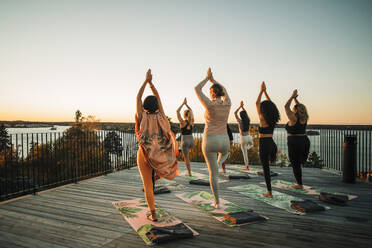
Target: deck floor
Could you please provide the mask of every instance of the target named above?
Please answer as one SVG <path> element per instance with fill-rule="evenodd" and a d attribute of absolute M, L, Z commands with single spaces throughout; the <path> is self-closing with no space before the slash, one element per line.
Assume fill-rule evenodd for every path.
<path fill-rule="evenodd" d="M 304 247 L 345 247 L 349 248 L 364 247 L 370 247 L 372 242 L 372 184 L 360 182 L 353 184 L 342 184 L 340 176 L 319 169 L 305 168 L 303 171 L 305 184 L 345 193 L 355 194 L 359 197 L 351 201 L 347 207 L 334 206 L 328 211 L 300 216 L 295 215 L 232 191 L 228 190 L 227 187 L 250 183 L 258 184 L 263 181 L 263 177 L 254 178 L 247 180 L 236 180 L 220 184 L 220 197 L 242 206 L 250 208 L 263 215 L 269 217 L 269 221 L 233 228 L 229 227 L 202 212 L 176 197 L 175 192 L 155 196 L 156 203 L 167 210 L 199 232 L 201 236 L 186 240 L 182 240 L 163 245 L 161 247 Z M 142 185 L 137 168 L 133 168 L 94 178 L 75 184 L 70 184 L 34 195 L 30 195 L 6 202 L 0 203 L 0 247 L 103 247 L 107 248 L 120 247 L 146 247 L 142 240 L 122 217 L 112 205 L 113 201 L 125 200 L 143 197 Z M 210 192 L 210 187 L 190 185 L 184 177 L 178 177 L 176 181 L 188 187 L 184 191 L 188 192 L 204 190 Z M 282 168 L 272 167 L 273 171 L 282 173 L 276 178 L 290 181 L 294 181 L 291 168 Z M 204 163 L 192 163 L 192 170 L 206 174 Z M 315 199 L 310 196 L 298 195 L 304 199 Z M 180 162 L 180 168 L 185 169 L 184 164 Z M 291 192 L 278 190 L 293 195 L 297 195 Z"/>

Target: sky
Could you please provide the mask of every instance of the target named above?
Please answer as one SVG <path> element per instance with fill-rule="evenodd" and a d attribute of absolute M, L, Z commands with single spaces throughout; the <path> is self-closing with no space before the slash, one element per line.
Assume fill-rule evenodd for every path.
<path fill-rule="evenodd" d="M 309 124 L 372 124 L 372 1 L 350 0 L 319 0 L 207 1 L 156 1 L 32 0 L 0 0 L 0 120 L 51 121 L 73 121 L 75 111 L 79 109 L 85 115 L 94 115 L 103 122 L 134 122 L 137 92 L 144 80 L 147 69 L 152 68 L 153 81 L 160 94 L 166 114 L 176 123 L 176 110 L 186 96 L 194 112 L 196 122 L 203 123 L 204 110 L 193 89 L 205 77 L 207 69 L 211 67 L 215 79 L 225 86 L 232 100 L 229 122 L 235 122 L 233 113 L 242 99 L 253 123 L 258 122 L 255 104 L 261 81 L 265 81 L 272 101 L 276 103 L 281 113 L 281 124 L 288 121 L 284 111 L 284 105 L 294 89 L 298 89 L 299 101 L 306 105 L 310 116 Z M 205 88 L 205 94 L 209 92 L 209 83 Z M 149 95 L 150 91 L 146 89 L 144 96 Z"/>

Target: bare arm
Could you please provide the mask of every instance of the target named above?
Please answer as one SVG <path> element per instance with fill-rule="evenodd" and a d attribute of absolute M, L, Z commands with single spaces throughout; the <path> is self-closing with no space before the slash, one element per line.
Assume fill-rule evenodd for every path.
<path fill-rule="evenodd" d="M 179 107 L 177 110 L 177 117 L 181 125 L 183 125 L 184 121 L 182 118 L 181 114 L 180 113 L 180 112 L 182 108 L 185 103 L 183 102 Z"/>
<path fill-rule="evenodd" d="M 264 93 L 267 100 L 270 101 L 271 101 L 270 97 L 269 97 L 267 92 L 265 88 L 265 90 Z"/>
<path fill-rule="evenodd" d="M 163 113 L 161 114 L 165 115 L 162 105 L 162 104 L 159 94 L 157 90 L 153 84 L 152 81 L 149 82 L 150 88 L 155 97 L 157 98 L 158 102 L 159 109 L 160 113 Z"/>
<path fill-rule="evenodd" d="M 287 116 L 289 120 L 289 123 L 290 125 L 294 125 L 296 123 L 297 119 L 296 115 L 292 112 L 290 108 L 292 101 L 292 100 L 296 99 L 297 95 L 297 90 L 294 90 L 291 96 L 288 100 L 285 105 L 285 109 Z"/>
<path fill-rule="evenodd" d="M 300 103 L 297 99 L 297 95 L 294 99 L 294 101 L 296 105 Z"/>
<path fill-rule="evenodd" d="M 259 118 L 261 119 L 261 111 L 260 107 L 261 105 L 261 101 L 262 95 L 264 91 L 262 85 L 264 85 L 264 81 L 261 86 L 261 88 L 256 101 L 256 107 Z"/>
<path fill-rule="evenodd" d="M 147 83 L 147 79 L 142 85 L 138 92 L 137 96 L 136 111 L 137 118 L 139 122 L 142 120 L 143 107 L 142 104 L 142 98 L 144 91 L 145 88 Z"/>
<path fill-rule="evenodd" d="M 202 89 L 208 81 L 210 79 L 206 78 L 203 80 L 194 88 L 197 95 L 201 103 L 207 108 L 207 106 L 211 104 L 211 100 L 202 92 Z"/>
<path fill-rule="evenodd" d="M 241 107 L 242 109 L 242 106 L 240 106 L 235 110 L 234 114 L 237 121 L 239 122 L 238 112 Z"/>

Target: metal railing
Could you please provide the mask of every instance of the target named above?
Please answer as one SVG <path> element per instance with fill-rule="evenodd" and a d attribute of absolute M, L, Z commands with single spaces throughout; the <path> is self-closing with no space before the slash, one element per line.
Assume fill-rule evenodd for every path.
<path fill-rule="evenodd" d="M 13 134 L 9 135 L 9 144 L 3 144 L 0 148 L 0 200 L 4 200 L 26 194 L 33 193 L 46 189 L 73 182 L 77 183 L 78 181 L 129 167 L 136 164 L 136 155 L 138 147 L 136 141 L 135 136 L 132 132 L 106 131 L 91 131 L 72 135 L 65 132 L 61 133 L 54 132 L 48 133 L 27 133 Z"/>
<path fill-rule="evenodd" d="M 365 179 L 370 180 L 372 176 L 372 128 L 340 127 L 336 128 L 332 127 L 320 129 L 320 154 L 322 159 L 324 163 L 324 167 L 340 171 L 342 171 L 342 167 L 343 149 L 344 139 L 345 135 L 355 135 L 357 139 L 357 159 L 356 163 L 357 171 L 359 177 Z"/>

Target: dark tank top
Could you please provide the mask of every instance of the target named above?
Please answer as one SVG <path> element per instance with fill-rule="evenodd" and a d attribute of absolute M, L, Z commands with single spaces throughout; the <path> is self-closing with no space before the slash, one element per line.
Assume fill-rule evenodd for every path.
<path fill-rule="evenodd" d="M 181 129 L 181 134 L 184 135 L 191 135 L 192 133 L 193 126 L 190 125 L 188 121 L 186 121 L 186 125 L 182 128 Z M 187 128 L 188 126 L 189 128 L 189 129 Z"/>
<path fill-rule="evenodd" d="M 267 127 L 260 127 L 260 125 L 258 130 L 260 134 L 273 134 L 274 130 L 274 127 L 271 126 Z"/>
<path fill-rule="evenodd" d="M 306 132 L 307 122 L 306 122 L 303 124 L 300 123 L 299 118 L 296 123 L 294 124 L 296 125 L 290 126 L 289 127 L 288 122 L 285 127 L 285 128 L 289 134 L 306 134 Z"/>

